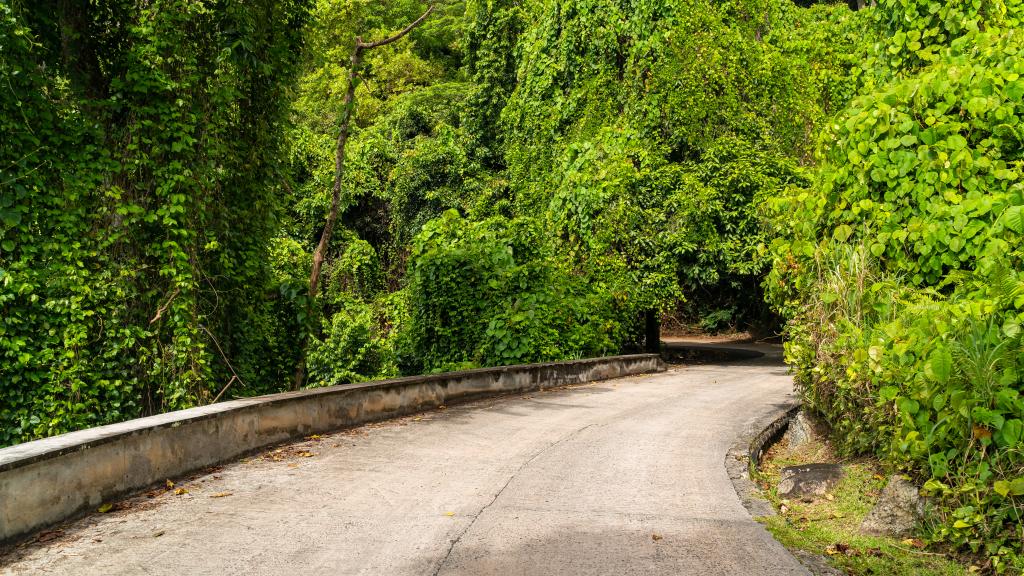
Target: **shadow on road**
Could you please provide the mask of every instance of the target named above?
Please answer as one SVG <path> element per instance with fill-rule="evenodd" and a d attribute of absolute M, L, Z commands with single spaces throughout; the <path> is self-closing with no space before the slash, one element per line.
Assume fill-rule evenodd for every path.
<path fill-rule="evenodd" d="M 781 345 L 752 342 L 739 342 L 719 343 L 693 342 L 682 340 L 662 341 L 661 354 L 664 360 L 670 364 L 722 364 L 727 365 L 737 363 L 771 366 L 777 366 L 783 364 L 783 350 Z"/>

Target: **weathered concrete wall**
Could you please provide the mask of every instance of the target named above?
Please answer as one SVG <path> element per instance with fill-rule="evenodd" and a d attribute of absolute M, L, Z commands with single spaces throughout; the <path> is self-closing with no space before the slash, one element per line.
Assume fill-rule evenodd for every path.
<path fill-rule="evenodd" d="M 665 370 L 659 355 L 645 354 L 565 362 L 492 368 L 337 386 L 237 400 L 89 429 L 0 449 L 0 541 L 11 540 L 96 507 L 103 502 L 159 482 L 194 471 L 291 438 L 352 426 L 476 398 Z"/>

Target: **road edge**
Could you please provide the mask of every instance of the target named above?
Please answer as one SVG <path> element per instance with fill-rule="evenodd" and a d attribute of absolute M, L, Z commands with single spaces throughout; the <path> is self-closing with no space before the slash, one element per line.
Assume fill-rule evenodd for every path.
<path fill-rule="evenodd" d="M 478 369 L 318 388 L 229 401 L 84 430 L 0 449 L 0 543 L 9 543 L 29 537 L 37 531 L 95 509 L 102 504 L 172 478 L 177 477 L 283 442 L 312 434 L 344 429 L 476 399 L 665 371 L 665 364 L 657 354 L 630 355 Z"/>
<path fill-rule="evenodd" d="M 744 507 L 754 519 L 776 516 L 777 512 L 750 478 L 751 471 L 758 467 L 765 450 L 782 438 L 790 422 L 803 405 L 799 400 L 793 399 L 775 407 L 770 413 L 754 420 L 726 452 L 725 466 L 735 491 Z M 806 551 L 783 547 L 815 576 L 843 576 L 843 573 L 832 567 L 824 557 Z"/>

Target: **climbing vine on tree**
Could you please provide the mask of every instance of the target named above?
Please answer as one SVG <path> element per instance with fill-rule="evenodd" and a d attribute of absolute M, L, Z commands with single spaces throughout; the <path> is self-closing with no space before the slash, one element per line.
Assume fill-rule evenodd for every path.
<path fill-rule="evenodd" d="M 267 255 L 278 203 L 278 143 L 305 7 L 299 2 L 211 2 L 196 0 L 72 2 L 55 11 L 39 3 L 1 2 L 0 107 L 5 138 L 0 146 L 0 329 L 0 445 L 209 401 L 230 381 L 234 393 L 252 393 L 272 388 L 281 369 L 293 362 L 287 332 L 278 325 Z"/>

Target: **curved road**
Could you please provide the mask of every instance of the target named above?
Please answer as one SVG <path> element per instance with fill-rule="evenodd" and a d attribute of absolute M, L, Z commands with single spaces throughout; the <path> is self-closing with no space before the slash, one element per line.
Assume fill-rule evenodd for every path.
<path fill-rule="evenodd" d="M 84 518 L 0 558 L 0 573 L 98 575 L 129 574 L 289 575 L 584 574 L 760 575 L 809 574 L 743 509 L 724 468 L 725 453 L 743 429 L 791 399 L 792 380 L 778 361 L 676 367 L 660 373 L 474 403 L 312 439 L 176 484 L 188 493 L 165 492 L 133 499 L 125 509 Z"/>

